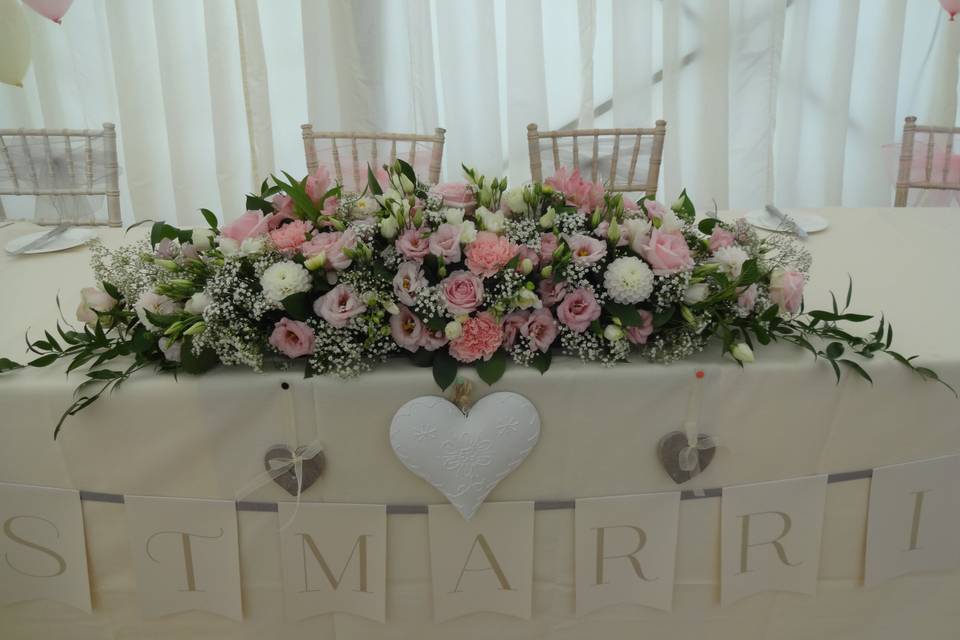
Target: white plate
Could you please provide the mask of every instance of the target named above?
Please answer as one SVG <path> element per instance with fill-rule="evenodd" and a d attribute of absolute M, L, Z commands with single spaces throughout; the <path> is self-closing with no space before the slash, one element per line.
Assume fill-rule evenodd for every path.
<path fill-rule="evenodd" d="M 826 229 L 829 225 L 825 218 L 817 214 L 789 209 L 781 209 L 784 213 L 797 223 L 806 233 L 814 233 Z M 745 217 L 750 224 L 759 228 L 772 231 L 789 231 L 791 226 L 762 208 L 747 213 Z"/>
<path fill-rule="evenodd" d="M 97 236 L 96 232 L 92 229 L 74 227 L 67 230 L 47 243 L 35 249 L 26 251 L 22 255 L 55 252 L 73 248 L 85 244 Z M 51 230 L 42 231 L 36 232 L 17 237 L 7 243 L 5 249 L 9 254 L 41 237 Z"/>

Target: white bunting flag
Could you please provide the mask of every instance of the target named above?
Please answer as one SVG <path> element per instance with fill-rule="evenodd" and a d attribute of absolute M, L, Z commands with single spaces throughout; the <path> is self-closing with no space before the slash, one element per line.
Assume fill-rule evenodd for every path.
<path fill-rule="evenodd" d="M 191 610 L 208 611 L 238 620 L 242 620 L 237 522 L 235 504 L 231 501 L 157 497 L 125 496 L 129 540 L 132 553 L 142 611 L 146 618 L 154 618 L 173 613 Z"/>
<path fill-rule="evenodd" d="M 917 462 L 881 467 L 874 470 L 870 488 L 864 584 L 869 587 L 912 571 L 953 569 L 960 565 L 960 545 L 956 544 L 960 536 L 960 456 L 948 456 Z"/>
<path fill-rule="evenodd" d="M 295 518 L 280 534 L 285 611 L 288 618 L 295 621 L 330 612 L 345 612 L 381 622 L 385 622 L 386 594 L 386 507 L 381 505 L 319 504 L 301 504 Z M 289 522 L 297 508 L 294 503 L 279 503 L 279 522 Z"/>
<path fill-rule="evenodd" d="M 430 557 L 435 621 L 439 622 L 470 613 L 482 611 L 496 612 L 529 619 L 531 615 L 532 599 L 534 510 L 532 502 L 509 502 L 505 503 L 486 503 L 469 522 L 450 505 L 430 505 L 428 522 Z"/>
<path fill-rule="evenodd" d="M 0 483 L 0 559 L 0 604 L 37 599 L 56 600 L 90 613 L 91 607 L 83 521 L 79 492 L 72 490 Z"/>
<path fill-rule="evenodd" d="M 635 603 L 669 611 L 672 606 L 677 541 L 680 492 L 581 499 L 576 501 L 575 528 L 576 613 L 578 617 L 607 606 L 624 603 Z"/>
<path fill-rule="evenodd" d="M 721 605 L 726 606 L 755 593 L 776 590 L 812 594 L 816 592 L 827 475 L 807 477 L 723 488 L 721 534 Z"/>

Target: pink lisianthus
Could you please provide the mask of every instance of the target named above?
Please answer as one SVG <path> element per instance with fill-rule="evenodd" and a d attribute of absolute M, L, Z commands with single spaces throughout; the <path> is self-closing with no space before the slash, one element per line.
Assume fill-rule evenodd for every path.
<path fill-rule="evenodd" d="M 474 317 L 469 318 L 463 323 L 461 336 L 450 342 L 449 351 L 451 356 L 460 362 L 469 363 L 480 359 L 489 360 L 502 344 L 503 338 L 503 330 L 500 325 L 490 313 L 484 312 Z"/>
<path fill-rule="evenodd" d="M 592 212 L 603 201 L 604 189 L 602 184 L 588 181 L 582 178 L 578 168 L 570 172 L 564 167 L 560 167 L 553 176 L 545 180 L 545 184 L 563 193 L 568 201 L 577 206 L 581 212 Z"/>
<path fill-rule="evenodd" d="M 627 197 L 623 197 L 622 201 L 624 211 L 632 212 L 641 210 L 636 201 L 632 199 Z"/>
<path fill-rule="evenodd" d="M 315 204 L 320 205 L 320 199 L 330 190 L 332 183 L 329 171 L 325 165 L 321 165 L 312 175 L 308 176 L 306 183 L 306 191 L 308 196 Z"/>
<path fill-rule="evenodd" d="M 95 287 L 86 287 L 81 290 L 81 302 L 78 307 L 76 313 L 77 319 L 92 327 L 97 324 L 99 317 L 97 312 L 104 313 L 108 312 L 116 306 L 117 300 L 112 297 L 104 291 Z M 109 326 L 111 322 L 110 318 L 105 318 L 100 321 L 105 326 Z"/>
<path fill-rule="evenodd" d="M 756 303 L 758 293 L 757 284 L 752 284 L 748 287 L 739 287 L 737 290 L 737 306 L 742 310 L 748 313 L 752 311 Z"/>
<path fill-rule="evenodd" d="M 554 341 L 558 333 L 558 327 L 556 322 L 551 313 L 548 309 L 542 308 L 531 313 L 528 320 L 521 328 L 521 333 L 529 339 L 532 345 L 542 352 L 546 352 Z"/>
<path fill-rule="evenodd" d="M 797 271 L 786 271 L 778 269 L 771 274 L 769 293 L 770 301 L 778 305 L 781 310 L 794 314 L 798 312 L 802 304 L 805 281 L 804 275 Z"/>
<path fill-rule="evenodd" d="M 552 306 L 563 300 L 567 292 L 567 287 L 565 283 L 556 281 L 550 278 L 543 278 L 538 285 L 538 292 L 543 304 L 548 307 Z"/>
<path fill-rule="evenodd" d="M 552 262 L 553 257 L 553 253 L 557 248 L 560 242 L 554 233 L 543 233 L 541 236 L 541 250 L 540 252 L 542 264 L 548 264 Z"/>
<path fill-rule="evenodd" d="M 465 183 L 442 183 L 432 188 L 430 193 L 442 197 L 443 206 L 468 209 L 475 204 L 475 195 L 471 186 Z"/>
<path fill-rule="evenodd" d="M 429 235 L 427 229 L 420 229 L 408 228 L 397 238 L 396 245 L 397 251 L 407 259 L 420 263 L 430 252 L 430 248 Z"/>
<path fill-rule="evenodd" d="M 285 194 L 276 194 L 272 201 L 275 212 L 268 224 L 270 229 L 276 229 L 285 220 L 294 219 L 294 204 L 292 198 Z"/>
<path fill-rule="evenodd" d="M 566 238 L 566 241 L 572 253 L 572 261 L 575 263 L 585 265 L 593 264 L 600 261 L 607 253 L 607 248 L 606 243 L 596 238 L 591 237 L 584 234 L 575 234 Z"/>
<path fill-rule="evenodd" d="M 729 247 L 735 245 L 735 238 L 733 233 L 722 228 L 718 225 L 716 225 L 708 241 L 708 248 L 713 253 L 717 252 L 719 249 Z"/>
<path fill-rule="evenodd" d="M 169 238 L 162 238 L 155 248 L 154 255 L 159 258 L 164 259 L 170 259 L 176 257 L 177 253 L 177 245 Z"/>
<path fill-rule="evenodd" d="M 448 343 L 448 340 L 443 329 L 432 331 L 425 325 L 421 334 L 420 346 L 429 351 L 434 351 L 444 346 Z"/>
<path fill-rule="evenodd" d="M 355 292 L 352 287 L 340 284 L 316 300 L 313 306 L 314 312 L 335 327 L 341 328 L 347 325 L 352 318 L 365 312 L 367 307 L 363 301 Z"/>
<path fill-rule="evenodd" d="M 646 343 L 648 338 L 653 332 L 653 314 L 647 310 L 639 309 L 637 311 L 641 319 L 641 325 L 626 327 L 626 333 L 627 339 L 634 344 L 641 345 Z"/>
<path fill-rule="evenodd" d="M 397 272 L 392 281 L 394 293 L 400 302 L 406 305 L 411 306 L 415 304 L 416 296 L 420 289 L 427 286 L 427 281 L 420 267 L 420 265 L 414 262 L 403 262 L 398 267 Z"/>
<path fill-rule="evenodd" d="M 528 311 L 516 311 L 507 315 L 504 319 L 502 327 L 503 329 L 503 347 L 508 350 L 514 346 L 518 334 L 528 321 L 530 314 Z"/>
<path fill-rule="evenodd" d="M 600 317 L 601 309 L 592 291 L 584 288 L 574 290 L 567 294 L 557 308 L 557 318 L 565 325 L 577 333 L 581 333 L 587 330 L 592 322 Z"/>
<path fill-rule="evenodd" d="M 607 241 L 610 223 L 610 222 L 606 220 L 602 220 L 594 230 L 594 235 Z M 628 243 L 628 239 L 622 229 L 622 227 L 616 245 L 618 247 L 626 246 Z"/>
<path fill-rule="evenodd" d="M 248 211 L 236 220 L 221 228 L 220 233 L 221 237 L 230 239 L 240 243 L 247 239 L 263 235 L 267 233 L 273 214 L 266 216 L 260 211 Z"/>
<path fill-rule="evenodd" d="M 325 232 L 316 234 L 312 239 L 302 244 L 300 249 L 304 256 L 308 258 L 316 256 L 322 252 L 325 256 L 326 260 L 325 266 L 327 270 L 334 270 L 341 271 L 349 267 L 353 259 L 346 255 L 345 250 L 351 250 L 355 249 L 357 242 L 356 232 L 351 228 L 343 232 Z"/>
<path fill-rule="evenodd" d="M 500 236 L 488 231 L 479 231 L 476 239 L 467 246 L 465 264 L 470 271 L 479 276 L 488 277 L 494 275 L 499 271 L 514 257 L 518 248 L 505 237 Z"/>
<path fill-rule="evenodd" d="M 662 219 L 667 210 L 663 204 L 655 200 L 644 200 L 643 203 L 646 209 L 649 219 Z"/>
<path fill-rule="evenodd" d="M 411 352 L 417 351 L 420 346 L 424 329 L 424 325 L 418 317 L 411 312 L 409 308 L 403 305 L 398 305 L 399 309 L 399 313 L 392 315 L 389 321 L 392 336 L 395 342 L 401 347 Z"/>
<path fill-rule="evenodd" d="M 315 335 L 313 329 L 305 323 L 284 317 L 276 323 L 273 331 L 268 340 L 269 344 L 291 359 L 312 354 L 314 349 L 315 341 Z"/>
<path fill-rule="evenodd" d="M 693 268 L 694 264 L 689 248 L 683 235 L 678 232 L 665 232 L 660 229 L 654 229 L 647 243 L 639 247 L 641 256 L 648 262 L 656 275 L 669 275 Z"/>
<path fill-rule="evenodd" d="M 442 258 L 446 264 L 455 263 L 461 261 L 461 249 L 460 242 L 461 226 L 448 223 L 443 223 L 429 236 L 429 249 L 432 254 Z"/>
<path fill-rule="evenodd" d="M 313 230 L 313 226 L 308 222 L 300 220 L 295 220 L 270 231 L 269 235 L 275 246 L 282 251 L 295 250 L 305 243 L 307 234 Z"/>
<path fill-rule="evenodd" d="M 522 272 L 522 263 L 524 259 L 529 259 L 531 262 L 534 269 L 540 264 L 540 257 L 535 250 L 525 245 L 518 246 L 517 254 L 519 258 L 517 266 L 517 270 Z"/>
<path fill-rule="evenodd" d="M 459 270 L 452 273 L 440 282 L 439 286 L 446 308 L 452 315 L 456 316 L 470 313 L 476 310 L 483 300 L 484 296 L 484 288 L 483 281 L 476 275 L 468 271 Z"/>

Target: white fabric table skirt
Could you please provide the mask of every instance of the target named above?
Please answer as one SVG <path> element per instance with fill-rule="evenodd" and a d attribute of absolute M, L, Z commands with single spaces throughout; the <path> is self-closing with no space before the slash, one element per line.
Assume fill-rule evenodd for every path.
<path fill-rule="evenodd" d="M 525 621 L 494 614 L 477 614 L 435 625 L 432 621 L 426 515 L 391 515 L 388 519 L 387 625 L 338 614 L 291 624 L 283 620 L 276 513 L 239 513 L 245 621 L 240 623 L 206 613 L 181 614 L 154 621 L 141 621 L 122 504 L 83 503 L 94 604 L 92 617 L 56 603 L 30 602 L 0 608 L 0 638 L 262 638 L 297 632 L 320 638 L 691 638 L 853 638 L 952 637 L 957 626 L 960 572 L 905 576 L 868 591 L 861 587 L 869 480 L 857 480 L 828 486 L 818 595 L 760 594 L 722 610 L 719 606 L 719 499 L 682 501 L 674 612 L 624 605 L 574 619 L 573 572 L 573 510 L 536 513 L 533 620 Z M 881 359 L 869 364 L 876 385 L 846 375 L 837 386 L 828 365 L 786 345 L 760 350 L 758 362 L 743 369 L 710 351 L 689 362 L 664 367 L 638 363 L 607 369 L 560 358 L 546 376 L 513 367 L 492 390 L 512 390 L 530 397 L 542 415 L 542 439 L 524 464 L 496 488 L 489 500 L 567 499 L 676 489 L 654 457 L 659 436 L 681 426 L 690 376 L 697 367 L 707 370 L 701 431 L 718 436 L 722 445 L 710 468 L 684 488 L 711 487 L 873 467 L 960 451 L 959 404 L 949 392 Z M 116 493 L 233 499 L 235 491 L 262 470 L 262 455 L 269 446 L 285 440 L 282 380 L 293 384 L 301 441 L 320 436 L 329 458 L 326 473 L 304 496 L 307 501 L 422 504 L 443 502 L 433 489 L 404 469 L 388 447 L 387 428 L 394 410 L 414 396 L 438 393 L 429 371 L 395 360 L 359 380 L 301 379 L 297 372 L 257 374 L 225 369 L 200 378 L 140 376 L 67 423 L 59 442 L 52 441 L 52 429 L 75 384 L 57 368 L 23 372 L 0 379 L 0 480 Z M 828 287 L 844 293 L 847 273 L 854 275 L 854 310 L 866 313 L 884 311 L 894 325 L 896 342 L 907 355 L 917 353 L 948 380 L 960 383 L 960 344 L 952 335 L 959 305 L 952 261 L 960 220 L 951 210 L 826 210 L 832 228 L 808 240 L 815 260 L 807 307 L 829 304 Z M 20 357 L 24 327 L 48 328 L 57 317 L 53 297 L 58 288 L 68 316 L 90 280 L 85 249 L 55 255 L 0 259 L 0 354 Z M 248 501 L 290 499 L 272 484 L 248 497 Z M 24 224 L 0 231 L 0 243 L 26 231 Z M 108 245 L 122 242 L 118 231 L 100 230 Z M 478 382 L 479 395 L 492 391 Z"/>

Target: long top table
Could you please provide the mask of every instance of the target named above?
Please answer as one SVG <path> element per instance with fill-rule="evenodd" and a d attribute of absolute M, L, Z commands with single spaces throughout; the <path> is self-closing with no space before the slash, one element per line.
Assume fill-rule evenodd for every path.
<path fill-rule="evenodd" d="M 528 622 L 485 613 L 432 625 L 425 516 L 390 516 L 387 626 L 339 614 L 293 623 L 283 621 L 275 514 L 240 512 L 245 623 L 194 612 L 147 623 L 139 619 L 122 505 L 84 502 L 95 611 L 90 617 L 55 603 L 31 602 L 0 609 L 2 637 L 171 637 L 203 630 L 207 637 L 263 637 L 307 631 L 320 638 L 483 637 L 493 624 L 502 637 L 636 637 L 646 631 L 669 637 L 805 638 L 832 634 L 846 638 L 898 638 L 921 627 L 927 637 L 946 637 L 955 631 L 960 575 L 945 573 L 905 577 L 866 592 L 861 587 L 868 480 L 831 485 L 828 495 L 818 596 L 764 593 L 722 610 L 718 605 L 719 500 L 709 499 L 682 502 L 675 605 L 672 614 L 623 605 L 578 620 L 573 617 L 572 510 L 540 511 L 536 517 L 534 618 Z M 681 427 L 692 371 L 706 369 L 701 431 L 718 436 L 722 444 L 711 466 L 683 488 L 700 488 L 861 469 L 960 451 L 960 403 L 940 385 L 923 382 L 890 360 L 868 363 L 875 385 L 846 374 L 838 385 L 828 365 L 787 344 L 758 350 L 757 362 L 742 369 L 713 348 L 687 362 L 666 366 L 636 362 L 608 369 L 558 357 L 547 375 L 513 366 L 492 389 L 475 379 L 476 394 L 508 389 L 528 396 L 541 412 L 541 440 L 524 464 L 496 488 L 489 501 L 565 499 L 676 489 L 654 457 L 660 435 Z M 270 445 L 286 441 L 282 381 L 292 384 L 300 441 L 322 440 L 330 463 L 324 476 L 303 498 L 308 501 L 408 504 L 440 503 L 443 497 L 404 468 L 391 452 L 386 432 L 394 410 L 415 396 L 439 393 L 429 371 L 394 360 L 358 380 L 301 379 L 298 372 L 255 373 L 222 369 L 202 377 L 139 376 L 68 422 L 57 443 L 51 433 L 79 378 L 65 377 L 61 366 L 0 377 L 0 481 L 68 487 L 97 492 L 233 499 L 235 491 L 263 469 L 262 455 Z M 830 228 L 808 238 L 814 261 L 806 306 L 829 308 L 829 289 L 845 293 L 848 273 L 854 278 L 853 311 L 883 314 L 893 324 L 896 346 L 907 355 L 917 354 L 951 383 L 960 384 L 960 343 L 954 334 L 960 303 L 954 264 L 960 220 L 956 209 L 827 209 Z M 55 254 L 0 258 L 0 355 L 24 359 L 23 331 L 51 328 L 57 317 L 54 297 L 59 290 L 64 313 L 71 318 L 82 287 L 93 285 L 86 248 Z M 98 230 L 101 239 L 111 247 L 130 240 L 138 231 Z M 290 497 L 270 484 L 247 499 L 276 502 Z M 0 230 L 0 245 L 32 228 L 24 223 Z"/>

